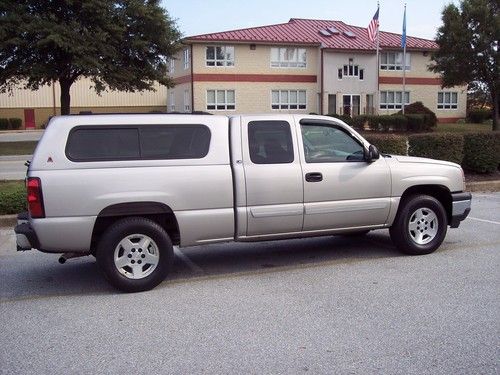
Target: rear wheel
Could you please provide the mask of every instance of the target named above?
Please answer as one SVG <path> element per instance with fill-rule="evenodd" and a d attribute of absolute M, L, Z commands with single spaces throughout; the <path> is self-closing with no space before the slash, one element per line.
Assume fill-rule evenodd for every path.
<path fill-rule="evenodd" d="M 173 248 L 169 236 L 162 227 L 148 219 L 135 217 L 119 220 L 105 232 L 100 241 L 96 253 L 97 261 L 109 282 L 118 289 L 127 292 L 138 292 L 152 289 L 165 279 L 173 261 Z"/>
<path fill-rule="evenodd" d="M 446 235 L 448 222 L 445 209 L 439 201 L 433 197 L 425 195 L 416 195 L 405 200 L 400 208 L 390 231 L 391 238 L 399 250 L 404 253 L 414 255 L 420 255 L 432 253 L 440 246 Z"/>

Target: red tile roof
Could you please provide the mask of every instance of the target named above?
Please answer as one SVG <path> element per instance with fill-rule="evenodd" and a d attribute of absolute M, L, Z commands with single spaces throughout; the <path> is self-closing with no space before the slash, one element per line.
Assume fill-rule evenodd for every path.
<path fill-rule="evenodd" d="M 205 34 L 188 37 L 184 40 L 188 42 L 204 41 L 223 42 L 227 41 L 236 42 L 273 43 L 283 43 L 313 45 L 321 45 L 325 48 L 355 50 L 376 50 L 376 42 L 371 42 L 368 37 L 367 28 L 349 25 L 341 21 L 302 19 L 291 18 L 287 23 Z M 401 34 L 380 31 L 380 48 L 401 48 Z M 433 40 L 407 36 L 406 41 L 408 49 L 426 49 L 431 50 L 439 48 Z M 326 37 L 319 32 L 332 27 L 340 32 Z M 345 32 L 352 32 L 356 37 L 348 37 Z"/>

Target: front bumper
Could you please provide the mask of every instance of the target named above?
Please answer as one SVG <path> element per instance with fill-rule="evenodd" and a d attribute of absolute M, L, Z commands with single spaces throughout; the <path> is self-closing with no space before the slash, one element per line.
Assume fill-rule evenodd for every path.
<path fill-rule="evenodd" d="M 462 220 L 463 222 L 470 212 L 471 208 L 471 200 L 472 198 L 471 193 L 461 192 L 463 193 L 452 193 L 452 211 L 451 220 L 449 224 L 451 228 L 457 228 Z"/>
<path fill-rule="evenodd" d="M 39 242 L 36 233 L 30 225 L 28 219 L 29 219 L 27 211 L 19 214 L 17 220 L 17 224 L 14 230 L 16 234 L 16 239 L 17 251 L 23 251 L 39 248 Z"/>

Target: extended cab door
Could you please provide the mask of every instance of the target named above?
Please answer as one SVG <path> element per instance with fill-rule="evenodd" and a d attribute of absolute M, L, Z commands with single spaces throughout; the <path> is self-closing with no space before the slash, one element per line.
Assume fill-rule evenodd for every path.
<path fill-rule="evenodd" d="M 330 121 L 304 119 L 300 121 L 300 134 L 303 144 L 300 151 L 303 162 L 304 200 L 305 210 L 303 231 L 310 231 L 380 225 L 385 224 L 389 213 L 390 205 L 391 183 L 389 167 L 383 157 L 369 163 L 364 160 L 364 149 L 362 143 L 347 129 Z"/>
<path fill-rule="evenodd" d="M 298 149 L 298 144 L 292 116 L 285 115 L 278 120 L 271 120 L 263 116 L 246 116 L 241 118 L 243 161 L 247 198 L 247 236 L 276 235 L 301 231 L 303 222 L 303 185 L 302 172 Z"/>

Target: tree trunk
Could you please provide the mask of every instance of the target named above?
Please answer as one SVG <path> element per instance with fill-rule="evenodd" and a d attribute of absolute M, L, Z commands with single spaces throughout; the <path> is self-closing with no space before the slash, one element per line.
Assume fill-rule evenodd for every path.
<path fill-rule="evenodd" d="M 70 113 L 70 88 L 72 83 L 69 81 L 60 79 L 59 82 L 61 91 L 60 96 L 61 111 L 61 115 L 69 115 Z"/>
<path fill-rule="evenodd" d="M 492 93 L 493 112 L 492 117 L 492 130 L 499 130 L 499 114 L 500 98 L 497 90 L 493 90 Z"/>

